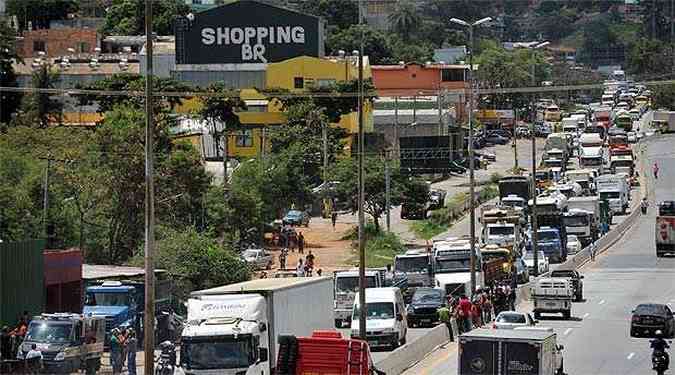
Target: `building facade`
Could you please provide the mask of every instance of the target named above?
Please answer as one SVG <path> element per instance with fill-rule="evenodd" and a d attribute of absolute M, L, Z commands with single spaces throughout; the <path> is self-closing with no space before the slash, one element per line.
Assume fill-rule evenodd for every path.
<path fill-rule="evenodd" d="M 61 27 L 63 28 L 33 30 L 24 32 L 18 41 L 17 46 L 17 51 L 20 57 L 25 58 L 37 57 L 42 53 L 47 57 L 54 58 L 72 54 L 71 49 L 78 53 L 94 53 L 96 48 L 100 46 L 100 38 L 96 29 L 88 28 L 83 28 Z"/>

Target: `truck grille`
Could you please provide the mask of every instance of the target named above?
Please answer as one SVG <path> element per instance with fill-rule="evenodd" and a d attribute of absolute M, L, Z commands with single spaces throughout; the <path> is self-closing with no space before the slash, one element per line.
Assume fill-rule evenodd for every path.
<path fill-rule="evenodd" d="M 414 312 L 416 315 L 435 315 L 437 312 L 438 311 L 434 308 L 416 308 L 415 307 Z"/>
<path fill-rule="evenodd" d="M 45 361 L 49 361 L 54 360 L 54 359 L 58 353 L 59 352 L 42 352 L 43 360 Z"/>

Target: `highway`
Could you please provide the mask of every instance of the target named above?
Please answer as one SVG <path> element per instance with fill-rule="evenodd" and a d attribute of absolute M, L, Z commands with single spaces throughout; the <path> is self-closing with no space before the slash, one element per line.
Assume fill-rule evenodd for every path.
<path fill-rule="evenodd" d="M 651 352 L 648 339 L 634 339 L 629 336 L 631 312 L 638 303 L 649 302 L 675 304 L 675 258 L 656 259 L 654 241 L 654 223 L 656 211 L 652 206 L 647 215 L 639 219 L 612 248 L 597 257 L 595 262 L 586 264 L 583 268 L 585 301 L 574 305 L 572 320 L 566 321 L 554 317 L 550 318 L 542 317 L 540 327 L 554 327 L 560 341 L 565 347 L 564 356 L 565 372 L 569 374 L 643 374 L 651 372 Z M 647 184 L 651 203 L 675 198 L 675 154 L 673 148 L 675 137 L 669 136 L 648 142 L 645 154 L 638 156 L 648 158 L 647 167 L 655 161 L 659 163 L 660 171 L 659 179 L 655 181 L 649 175 Z M 452 343 L 433 354 L 404 374 L 457 374 L 457 345 Z M 519 306 L 520 311 L 530 311 L 532 306 L 530 301 Z"/>

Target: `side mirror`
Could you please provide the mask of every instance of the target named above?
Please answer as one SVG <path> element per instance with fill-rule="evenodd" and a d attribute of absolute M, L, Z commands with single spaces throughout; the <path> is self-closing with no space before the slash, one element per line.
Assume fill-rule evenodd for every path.
<path fill-rule="evenodd" d="M 260 362 L 264 362 L 268 361 L 268 349 L 266 348 L 259 348 L 259 360 Z"/>
<path fill-rule="evenodd" d="M 403 319 L 403 315 L 401 314 L 397 314 L 396 316 L 396 320 L 398 321 L 402 321 Z"/>
<path fill-rule="evenodd" d="M 581 274 L 580 279 L 584 279 L 584 276 L 582 275 Z"/>

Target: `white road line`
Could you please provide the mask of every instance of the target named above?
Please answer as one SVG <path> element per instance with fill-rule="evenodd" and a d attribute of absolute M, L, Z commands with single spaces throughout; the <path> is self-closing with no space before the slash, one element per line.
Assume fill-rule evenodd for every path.
<path fill-rule="evenodd" d="M 588 317 L 590 314 L 589 313 L 585 313 L 583 316 L 584 319 Z"/>
<path fill-rule="evenodd" d="M 564 332 L 564 334 L 565 336 L 569 334 L 572 330 L 572 328 L 567 328 Z"/>
<path fill-rule="evenodd" d="M 605 303 L 605 300 L 602 300 L 598 303 L 601 305 Z"/>
<path fill-rule="evenodd" d="M 630 360 L 634 357 L 635 353 L 633 352 L 631 352 L 627 357 L 628 360 Z"/>

